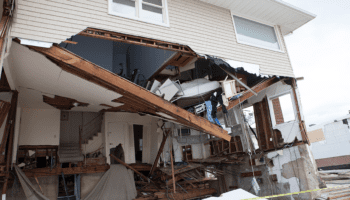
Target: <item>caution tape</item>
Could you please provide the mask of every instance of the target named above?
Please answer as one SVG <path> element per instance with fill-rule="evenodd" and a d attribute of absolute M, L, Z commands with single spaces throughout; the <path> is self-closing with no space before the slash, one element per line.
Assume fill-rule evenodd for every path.
<path fill-rule="evenodd" d="M 256 200 L 260 199 L 273 198 L 279 197 L 292 195 L 297 194 L 299 194 L 311 192 L 323 190 L 332 189 L 342 187 L 347 188 L 343 186 L 336 186 L 334 187 L 319 189 L 309 190 L 298 192 L 288 193 L 284 194 L 274 195 L 262 197 L 251 198 L 245 199 L 240 199 L 243 200 Z"/>

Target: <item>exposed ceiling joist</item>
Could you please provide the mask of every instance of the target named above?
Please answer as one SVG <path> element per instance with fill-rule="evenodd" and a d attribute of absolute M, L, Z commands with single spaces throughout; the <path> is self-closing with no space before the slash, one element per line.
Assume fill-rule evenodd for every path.
<path fill-rule="evenodd" d="M 185 45 L 177 44 L 164 41 L 141 37 L 108 31 L 97 29 L 92 28 L 88 28 L 78 34 L 79 35 L 90 37 L 114 41 L 118 42 L 122 42 L 132 44 L 150 47 L 179 52 L 190 54 L 195 56 L 196 54 L 191 48 Z"/>

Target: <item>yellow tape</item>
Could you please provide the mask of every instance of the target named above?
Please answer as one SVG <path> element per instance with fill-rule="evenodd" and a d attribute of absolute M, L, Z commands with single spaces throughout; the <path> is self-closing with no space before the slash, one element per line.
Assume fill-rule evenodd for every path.
<path fill-rule="evenodd" d="M 292 195 L 297 194 L 312 192 L 317 191 L 331 189 L 341 187 L 347 188 L 343 186 L 337 186 L 335 187 L 326 188 L 320 189 L 309 190 L 298 192 L 290 193 L 275 195 L 267 196 L 263 197 L 259 197 L 246 199 L 240 199 L 243 200 L 256 200 L 260 199 L 273 198 L 279 197 Z"/>

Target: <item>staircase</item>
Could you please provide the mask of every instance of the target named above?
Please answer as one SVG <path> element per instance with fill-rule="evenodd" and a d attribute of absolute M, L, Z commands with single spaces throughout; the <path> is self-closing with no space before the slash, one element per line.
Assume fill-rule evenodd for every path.
<path fill-rule="evenodd" d="M 102 142 L 102 138 L 101 129 L 103 114 L 102 113 L 98 113 L 98 115 L 91 120 L 80 127 L 79 136 L 80 140 L 79 143 L 60 143 L 58 151 L 59 161 L 61 163 L 75 163 L 80 162 L 84 160 L 84 156 L 82 152 L 83 149 L 87 149 L 84 153 L 88 152 L 89 154 L 87 147 L 89 147 L 89 149 L 93 148 L 97 145 L 90 145 L 92 140 L 93 142 L 94 144 L 98 144 L 101 139 L 101 143 Z M 94 138 L 98 138 L 94 142 Z M 98 146 L 97 149 L 99 148 Z"/>
<path fill-rule="evenodd" d="M 87 123 L 82 126 L 80 135 L 81 133 L 80 139 L 81 137 L 81 143 L 83 144 L 87 144 L 89 140 L 93 140 L 93 137 L 98 135 L 101 131 L 103 115 L 102 113 L 99 113 L 97 116 Z"/>
<path fill-rule="evenodd" d="M 63 143 L 65 144 L 60 144 L 58 151 L 59 161 L 61 163 L 70 163 L 68 162 L 74 163 L 79 162 L 84 160 L 84 157 L 81 151 L 79 143 Z"/>
<path fill-rule="evenodd" d="M 82 144 L 82 148 L 83 154 L 91 153 L 96 151 L 100 149 L 102 147 L 103 143 L 103 137 L 102 133 L 98 133 L 97 135 L 92 137 L 92 139 L 90 139 L 86 142 L 88 143 Z"/>

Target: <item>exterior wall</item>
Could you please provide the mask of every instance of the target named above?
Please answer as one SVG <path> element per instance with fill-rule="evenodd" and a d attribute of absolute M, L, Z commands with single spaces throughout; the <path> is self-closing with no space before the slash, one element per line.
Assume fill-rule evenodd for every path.
<path fill-rule="evenodd" d="M 294 99 L 294 97 L 291 86 L 283 83 L 282 82 L 278 82 L 273 85 L 267 88 L 259 93 L 258 96 L 254 96 L 249 99 L 248 100 L 249 105 L 251 105 L 257 102 L 259 102 L 263 100 L 263 98 L 268 97 L 266 98 L 271 99 L 277 96 L 290 92 L 290 96 L 291 95 L 294 108 L 294 116 L 297 116 L 296 107 Z M 298 125 L 299 121 L 297 117 L 296 117 L 294 121 L 286 122 L 281 124 L 277 124 L 273 126 L 273 129 L 277 129 L 277 130 L 281 131 L 282 137 L 284 139 L 284 143 L 289 143 L 293 142 L 296 137 L 300 142 L 302 139 L 301 132 L 299 127 Z M 273 111 L 272 102 L 269 101 L 269 105 L 270 113 L 272 121 L 275 119 L 275 114 Z M 300 96 L 297 96 L 298 101 L 300 104 L 298 97 Z"/>
<path fill-rule="evenodd" d="M 59 43 L 78 33 L 87 27 L 97 28 L 112 31 L 166 41 L 188 45 L 196 52 L 202 54 L 207 54 L 237 61 L 260 65 L 260 73 L 287 76 L 294 76 L 284 41 L 279 29 L 277 30 L 281 43 L 282 51 L 273 51 L 241 44 L 237 43 L 235 32 L 230 11 L 227 9 L 214 6 L 200 1 L 174 0 L 168 0 L 168 8 L 170 27 L 166 27 L 120 17 L 108 14 L 108 1 L 89 0 L 83 3 L 77 0 L 45 0 L 41 1 L 29 0 L 18 0 L 11 36 L 47 42 Z"/>
<path fill-rule="evenodd" d="M 247 173 L 252 172 L 252 168 L 256 171 L 261 171 L 262 175 L 260 176 L 256 175 L 260 189 L 258 196 L 265 196 L 289 193 L 315 189 L 319 189 L 319 184 L 317 176 L 317 171 L 314 159 L 307 144 L 302 145 L 284 149 L 278 155 L 278 152 L 271 152 L 265 155 L 264 158 L 265 164 L 249 166 L 249 155 L 244 158 L 245 164 L 228 166 L 223 169 L 226 171 L 230 171 L 230 174 L 225 175 L 226 185 L 228 186 L 235 186 L 250 192 L 255 193 L 252 187 L 252 182 L 253 177 L 242 177 L 240 173 Z M 314 199 L 320 194 L 317 192 L 312 192 L 296 195 L 288 196 L 277 198 L 278 199 Z M 271 175 L 277 175 L 277 181 L 272 180 Z M 258 157 L 252 154 L 252 159 L 257 159 Z M 260 183 L 258 179 L 262 179 Z"/>
<path fill-rule="evenodd" d="M 318 168 L 332 166 L 333 166 L 350 165 L 350 155 L 346 155 L 348 156 L 342 156 L 329 158 L 319 159 L 316 160 L 317 166 Z"/>
<path fill-rule="evenodd" d="M 19 140 L 19 145 L 59 145 L 60 131 L 60 110 L 52 109 L 40 109 L 22 108 L 21 121 L 20 125 Z"/>
<path fill-rule="evenodd" d="M 350 121 L 349 119 L 344 119 L 347 120 L 348 124 L 344 124 L 345 123 L 341 120 L 327 124 L 321 127 L 323 130 L 325 140 L 312 143 L 311 146 L 312 151 L 316 160 L 320 159 L 336 157 L 343 156 L 349 156 L 350 154 L 350 130 L 349 125 L 348 125 Z"/>

